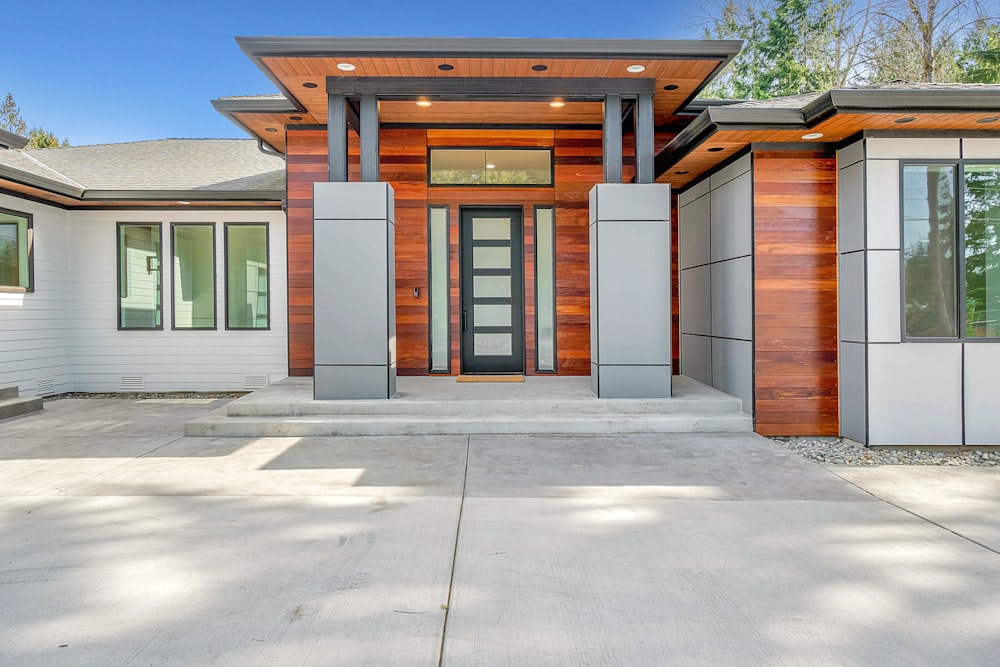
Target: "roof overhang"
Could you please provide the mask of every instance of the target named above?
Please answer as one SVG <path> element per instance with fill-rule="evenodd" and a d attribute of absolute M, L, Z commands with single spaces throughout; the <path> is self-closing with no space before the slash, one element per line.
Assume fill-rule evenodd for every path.
<path fill-rule="evenodd" d="M 22 149 L 31 141 L 27 138 L 0 128 L 0 149 Z"/>

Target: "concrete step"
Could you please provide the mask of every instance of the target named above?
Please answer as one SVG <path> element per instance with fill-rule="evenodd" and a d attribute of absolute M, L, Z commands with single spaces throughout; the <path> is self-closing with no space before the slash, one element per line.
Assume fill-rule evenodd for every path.
<path fill-rule="evenodd" d="M 11 398 L 17 398 L 19 395 L 19 389 L 16 385 L 11 387 L 0 387 L 0 400 Z"/>
<path fill-rule="evenodd" d="M 9 397 L 0 399 L 0 420 L 21 415 L 28 414 L 43 410 L 43 399 L 40 397 Z"/>
<path fill-rule="evenodd" d="M 743 413 L 715 414 L 692 413 L 670 414 L 582 415 L 533 417 L 515 416 L 471 417 L 466 415 L 447 417 L 432 416 L 310 415 L 292 417 L 258 416 L 229 417 L 224 411 L 217 411 L 186 424 L 185 435 L 203 437 L 334 436 L 493 434 L 616 434 L 639 433 L 730 432 L 751 432 L 753 428 L 751 418 Z"/>
<path fill-rule="evenodd" d="M 433 418 L 447 418 L 458 414 L 469 419 L 497 417 L 528 418 L 570 416 L 651 415 L 705 415 L 739 413 L 741 409 L 741 400 L 719 393 L 717 397 L 654 399 L 618 399 L 614 400 L 578 399 L 463 400 L 459 402 L 436 400 L 385 400 L 377 401 L 355 400 L 327 401 L 234 401 L 227 406 L 226 413 L 231 417 L 277 417 L 320 416 L 342 417 L 357 416 L 409 416 Z"/>

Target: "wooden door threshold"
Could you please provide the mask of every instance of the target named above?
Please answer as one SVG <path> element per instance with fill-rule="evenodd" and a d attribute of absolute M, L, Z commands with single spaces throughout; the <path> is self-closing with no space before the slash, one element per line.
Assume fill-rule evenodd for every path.
<path fill-rule="evenodd" d="M 519 374 L 503 375 L 492 375 L 484 374 L 482 375 L 458 375 L 456 381 L 459 382 L 525 382 L 524 375 Z"/>

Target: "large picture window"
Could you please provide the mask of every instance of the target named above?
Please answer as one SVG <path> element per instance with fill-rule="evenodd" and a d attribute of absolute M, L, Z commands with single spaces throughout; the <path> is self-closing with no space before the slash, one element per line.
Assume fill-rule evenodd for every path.
<path fill-rule="evenodd" d="M 226 223 L 225 228 L 226 287 L 226 328 L 231 329 L 269 329 L 269 280 L 267 224 Z"/>
<path fill-rule="evenodd" d="M 215 229 L 214 224 L 184 223 L 174 223 L 172 227 L 173 329 L 216 329 L 216 302 Z"/>
<path fill-rule="evenodd" d="M 17 288 L 29 291 L 33 290 L 32 259 L 32 215 L 0 209 L 0 288 Z"/>
<path fill-rule="evenodd" d="M 905 163 L 902 168 L 902 241 L 904 294 L 903 315 L 906 338 L 913 339 L 969 338 L 1000 338 L 1000 164 L 978 164 L 970 162 L 947 163 L 923 164 Z"/>
<path fill-rule="evenodd" d="M 435 149 L 430 150 L 430 185 L 493 186 L 551 186 L 553 182 L 552 161 L 552 151 L 548 149 L 476 149 L 472 148 L 450 149 Z"/>
<path fill-rule="evenodd" d="M 162 329 L 161 228 L 159 223 L 146 224 L 118 223 L 119 316 L 119 329 Z"/>

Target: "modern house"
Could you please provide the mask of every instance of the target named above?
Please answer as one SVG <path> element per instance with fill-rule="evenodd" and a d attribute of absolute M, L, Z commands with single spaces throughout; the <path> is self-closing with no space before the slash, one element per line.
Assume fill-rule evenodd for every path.
<path fill-rule="evenodd" d="M 217 99 L 214 107 L 253 136 L 252 140 L 175 140 L 25 151 L 18 137 L 0 133 L 0 386 L 17 384 L 23 394 L 119 390 L 211 390 L 256 388 L 290 376 L 313 376 L 317 399 L 390 398 L 401 375 L 511 374 L 588 376 L 599 398 L 664 398 L 679 373 L 740 398 L 761 434 L 842 435 L 867 444 L 1000 445 L 1000 413 L 991 383 L 1000 370 L 1000 86 L 923 85 L 841 90 L 759 102 L 708 101 L 695 98 L 739 50 L 738 41 L 297 38 L 238 38 L 237 42 L 281 93 Z"/>

